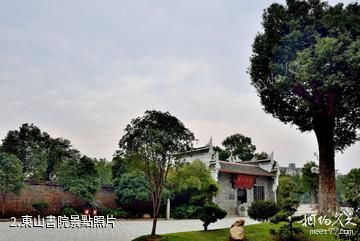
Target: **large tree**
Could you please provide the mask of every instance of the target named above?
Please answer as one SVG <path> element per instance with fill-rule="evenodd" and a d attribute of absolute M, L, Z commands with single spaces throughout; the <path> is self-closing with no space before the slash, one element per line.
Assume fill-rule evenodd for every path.
<path fill-rule="evenodd" d="M 5 216 L 6 193 L 13 193 L 18 194 L 23 186 L 24 176 L 22 172 L 22 164 L 20 160 L 16 156 L 12 154 L 0 152 L 0 189 L 1 211 L 1 216 Z"/>
<path fill-rule="evenodd" d="M 360 96 L 358 92 L 360 85 L 360 41 L 359 37 L 360 27 L 360 7 L 356 2 L 344 7 L 342 3 L 331 7 L 325 2 L 317 0 L 302 1 L 296 0 L 288 0 L 285 6 L 277 3 L 273 4 L 264 12 L 262 24 L 264 28 L 264 32 L 258 34 L 253 44 L 253 54 L 251 58 L 251 66 L 249 70 L 253 84 L 257 91 L 266 112 L 286 123 L 295 124 L 302 132 L 314 130 L 317 139 L 319 151 L 320 185 L 320 214 L 333 213 L 337 208 L 337 204 L 335 188 L 335 150 L 342 151 L 358 140 L 357 133 L 360 127 Z"/>
<path fill-rule="evenodd" d="M 161 204 L 161 199 L 165 183 L 169 169 L 173 163 L 174 158 L 174 154 L 186 151 L 191 148 L 194 137 L 193 133 L 185 127 L 183 123 L 173 116 L 168 112 L 153 111 L 146 111 L 143 116 L 134 119 L 129 123 L 125 129 L 125 134 L 119 142 L 120 152 L 129 155 L 135 156 L 139 163 L 139 165 L 144 172 L 150 185 L 153 205 L 153 225 L 151 235 L 155 235 L 158 215 Z"/>

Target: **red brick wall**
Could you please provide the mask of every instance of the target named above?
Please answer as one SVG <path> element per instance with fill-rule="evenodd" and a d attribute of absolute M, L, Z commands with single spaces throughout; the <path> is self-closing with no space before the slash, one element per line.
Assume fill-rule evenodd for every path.
<path fill-rule="evenodd" d="M 85 202 L 81 201 L 69 192 L 65 192 L 61 186 L 55 185 L 50 185 L 42 184 L 38 185 L 32 184 L 25 184 L 24 188 L 21 191 L 20 196 L 11 193 L 6 195 L 6 216 L 11 217 L 9 216 L 35 215 L 32 205 L 34 202 L 41 201 L 45 201 L 49 203 L 49 208 L 47 214 L 59 215 L 62 207 L 66 205 L 73 206 L 80 208 L 87 204 Z M 116 195 L 112 188 L 108 187 L 107 188 L 103 187 L 96 195 L 96 201 L 99 205 L 112 208 L 116 208 Z"/>

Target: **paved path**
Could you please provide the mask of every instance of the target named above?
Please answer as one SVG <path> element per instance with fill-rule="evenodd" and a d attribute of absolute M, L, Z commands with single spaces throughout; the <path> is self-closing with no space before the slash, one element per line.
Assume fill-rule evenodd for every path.
<path fill-rule="evenodd" d="M 115 222 L 114 228 L 73 228 L 61 229 L 57 228 L 53 229 L 45 228 L 29 228 L 9 227 L 11 223 L 9 222 L 0 222 L 0 241 L 71 241 L 130 241 L 135 238 L 142 235 L 148 234 L 151 232 L 152 222 L 151 220 L 136 220 L 132 221 L 128 220 L 124 220 Z M 198 220 L 158 220 L 157 233 L 161 234 L 177 232 L 194 231 L 203 229 L 202 222 Z M 233 222 L 240 217 L 227 217 L 213 224 L 210 224 L 209 229 L 216 229 L 230 227 Z M 257 222 L 248 218 L 244 218 L 247 225 L 256 223 Z"/>
<path fill-rule="evenodd" d="M 0 241 L 81 241 L 130 241 L 135 238 L 142 235 L 148 234 L 151 232 L 152 222 L 151 220 L 123 220 L 115 222 L 114 228 L 69 228 L 65 229 L 27 228 L 9 227 L 12 222 L 0 222 Z M 194 231 L 203 229 L 202 222 L 199 220 L 158 220 L 157 233 L 161 234 L 179 232 Z M 235 216 L 233 217 L 227 217 L 213 224 L 210 224 L 209 229 L 229 228 L 233 222 L 240 217 Z M 300 205 L 297 212 L 298 215 L 314 212 L 309 205 Z M 245 225 L 253 224 L 257 222 L 249 218 L 242 218 L 246 221 Z"/>

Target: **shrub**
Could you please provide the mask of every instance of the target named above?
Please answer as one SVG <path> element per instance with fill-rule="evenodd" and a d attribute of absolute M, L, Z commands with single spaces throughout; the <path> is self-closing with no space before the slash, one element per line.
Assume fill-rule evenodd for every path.
<path fill-rule="evenodd" d="M 61 215 L 64 216 L 70 217 L 72 215 L 78 215 L 82 213 L 80 212 L 76 209 L 76 208 L 68 206 L 64 207 L 61 210 Z"/>
<path fill-rule="evenodd" d="M 172 212 L 172 217 L 176 219 L 192 219 L 196 218 L 196 212 L 199 207 L 192 205 L 190 205 L 184 204 L 180 206 L 175 208 L 174 209 Z"/>
<path fill-rule="evenodd" d="M 41 216 L 45 216 L 44 215 L 49 207 L 49 204 L 45 201 L 37 201 L 39 202 L 34 202 L 32 205 L 32 206 L 36 211 L 37 214 Z"/>
<path fill-rule="evenodd" d="M 294 236 L 304 232 L 302 230 L 300 227 L 295 227 L 294 228 L 293 223 L 301 219 L 303 217 L 299 216 L 293 216 L 296 211 L 298 206 L 299 206 L 299 202 L 297 199 L 289 198 L 284 200 L 282 204 L 281 209 L 277 214 L 270 219 L 271 222 L 276 224 L 281 222 L 285 222 L 285 224 L 281 226 L 278 232 L 272 229 L 270 230 L 270 234 L 273 235 L 275 241 L 293 241 L 300 240 L 302 239 L 296 236 Z"/>
<path fill-rule="evenodd" d="M 261 222 L 269 220 L 272 217 L 281 210 L 278 204 L 272 201 L 254 201 L 248 209 L 248 213 L 249 217 L 256 220 Z"/>
<path fill-rule="evenodd" d="M 224 218 L 227 214 L 225 210 L 221 209 L 217 204 L 213 203 L 207 203 L 202 207 L 198 208 L 195 213 L 196 213 L 197 218 L 198 218 L 203 222 L 204 230 L 205 231 L 207 231 L 207 228 L 210 223 L 213 223 L 220 219 Z"/>
<path fill-rule="evenodd" d="M 103 208 L 101 211 L 102 215 L 105 216 L 113 216 L 115 218 L 128 218 L 130 216 L 129 213 L 121 208 L 114 208 L 116 209 L 108 208 Z"/>

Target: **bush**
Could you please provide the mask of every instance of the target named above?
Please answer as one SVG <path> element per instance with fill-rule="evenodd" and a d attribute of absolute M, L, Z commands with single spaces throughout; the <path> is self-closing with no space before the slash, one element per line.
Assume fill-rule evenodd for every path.
<path fill-rule="evenodd" d="M 34 202 L 32 205 L 32 206 L 36 211 L 37 214 L 41 216 L 45 216 L 44 215 L 49 207 L 49 204 L 45 201 L 37 201 L 39 202 Z"/>
<path fill-rule="evenodd" d="M 174 209 L 172 212 L 172 217 L 176 219 L 193 219 L 197 218 L 196 216 L 196 212 L 199 207 L 193 205 L 189 205 L 185 204 L 175 208 Z"/>
<path fill-rule="evenodd" d="M 67 207 L 63 207 L 61 210 L 61 215 L 64 216 L 70 217 L 72 215 L 79 215 L 82 213 L 80 212 L 75 208 L 73 207 L 65 206 Z"/>
<path fill-rule="evenodd" d="M 224 218 L 227 214 L 227 212 L 219 207 L 217 204 L 213 203 L 208 203 L 203 206 L 205 207 L 200 207 L 195 211 L 197 218 L 198 218 L 203 222 L 204 230 L 205 231 L 207 231 L 207 228 L 210 223 L 213 223 L 220 219 Z"/>
<path fill-rule="evenodd" d="M 261 222 L 269 220 L 272 217 L 281 210 L 278 204 L 272 201 L 254 201 L 248 209 L 248 213 L 249 217 L 256 220 Z"/>
<path fill-rule="evenodd" d="M 116 209 L 109 208 L 105 208 L 101 210 L 102 215 L 105 216 L 113 216 L 115 218 L 128 218 L 130 216 L 129 213 L 121 208 L 114 208 Z"/>
<path fill-rule="evenodd" d="M 294 228 L 293 223 L 303 218 L 300 216 L 294 216 L 295 211 L 296 213 L 297 208 L 299 205 L 299 201 L 293 198 L 289 198 L 284 200 L 282 204 L 281 209 L 277 214 L 270 219 L 271 222 L 276 224 L 281 222 L 285 222 L 285 224 L 281 226 L 278 232 L 277 233 L 274 229 L 270 230 L 270 234 L 273 235 L 275 241 L 292 241 L 303 240 L 298 235 L 304 232 L 303 231 L 300 227 L 295 227 Z"/>

